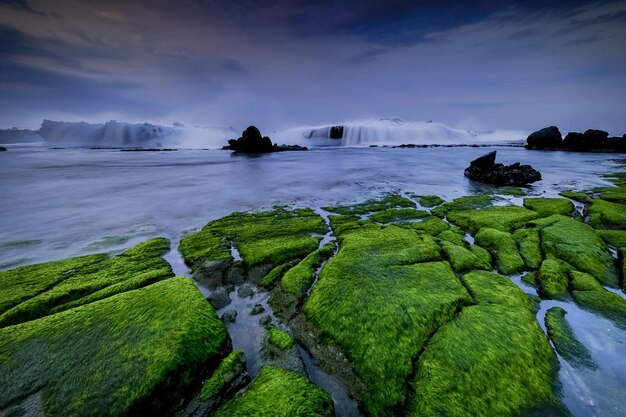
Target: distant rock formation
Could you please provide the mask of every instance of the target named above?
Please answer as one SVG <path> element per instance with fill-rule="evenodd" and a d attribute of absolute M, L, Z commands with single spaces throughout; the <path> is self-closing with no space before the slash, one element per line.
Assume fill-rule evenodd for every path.
<path fill-rule="evenodd" d="M 344 127 L 343 125 L 339 125 L 337 126 L 332 126 L 330 129 L 330 136 L 329 134 L 330 139 L 343 139 Z"/>
<path fill-rule="evenodd" d="M 254 126 L 249 126 L 238 139 L 231 139 L 227 141 L 229 145 L 224 147 L 224 149 L 229 149 L 237 152 L 254 154 L 287 151 L 293 151 L 308 150 L 308 148 L 297 145 L 281 145 L 273 144 L 269 137 L 261 135 L 259 129 Z"/>
<path fill-rule="evenodd" d="M 583 133 L 575 132 L 569 132 L 563 140 L 561 133 L 558 128 L 554 126 L 550 126 L 535 132 L 528 136 L 526 148 L 532 150 L 557 150 L 587 152 L 626 152 L 626 134 L 621 137 L 609 137 L 608 132 L 594 129 L 589 129 Z"/>
<path fill-rule="evenodd" d="M 0 146 L 0 152 L 4 152 L 8 150 L 6 149 L 8 148 Z"/>
<path fill-rule="evenodd" d="M 505 166 L 499 163 L 495 164 L 496 155 L 496 151 L 492 151 L 472 161 L 469 167 L 465 169 L 464 175 L 472 180 L 497 185 L 523 185 L 532 183 L 542 179 L 541 174 L 529 165 L 520 165 L 520 163 L 515 163 L 511 165 Z"/>

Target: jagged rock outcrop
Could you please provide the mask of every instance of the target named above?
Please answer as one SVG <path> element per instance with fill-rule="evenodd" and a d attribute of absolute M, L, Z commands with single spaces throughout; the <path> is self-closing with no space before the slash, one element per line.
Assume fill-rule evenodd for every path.
<path fill-rule="evenodd" d="M 262 136 L 258 128 L 254 126 L 249 126 L 242 134 L 241 138 L 235 139 L 228 139 L 228 145 L 223 148 L 233 150 L 236 152 L 245 153 L 254 153 L 252 154 L 286 151 L 291 151 L 308 150 L 308 148 L 297 145 L 281 145 L 273 144 L 270 138 L 266 136 Z"/>
<path fill-rule="evenodd" d="M 478 158 L 471 162 L 469 167 L 465 170 L 464 175 L 475 181 L 498 185 L 523 185 L 532 183 L 542 179 L 540 173 L 529 165 L 523 165 L 516 163 L 506 166 L 499 163 L 495 163 L 496 155 L 496 151 L 493 151 Z"/>

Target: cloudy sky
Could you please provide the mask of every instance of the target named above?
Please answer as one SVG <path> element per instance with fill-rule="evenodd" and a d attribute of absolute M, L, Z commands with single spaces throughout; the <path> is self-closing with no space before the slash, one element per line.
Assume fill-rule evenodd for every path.
<path fill-rule="evenodd" d="M 350 0 L 336 1 L 314 0 L 132 0 L 0 0 L 0 127 L 37 127 L 43 119 L 101 122 L 114 118 L 121 121 L 245 126 L 253 123 L 265 130 L 393 115 L 409 120 L 435 120 L 460 128 L 533 130 L 554 123 L 564 131 L 599 127 L 619 135 L 626 132 L 626 1 L 526 1 Z"/>

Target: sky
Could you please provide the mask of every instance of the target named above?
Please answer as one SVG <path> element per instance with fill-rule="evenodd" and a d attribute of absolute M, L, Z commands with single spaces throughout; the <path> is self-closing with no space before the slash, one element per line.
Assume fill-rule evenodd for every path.
<path fill-rule="evenodd" d="M 350 120 L 380 117 L 398 117 L 411 121 L 433 120 L 457 127 L 478 130 L 505 129 L 535 130 L 553 124 L 565 131 L 599 128 L 614 134 L 626 134 L 626 1 L 525 1 L 349 0 L 337 1 L 315 0 L 132 0 L 0 0 L 0 127 L 37 128 L 43 119 L 97 122 L 111 120 L 168 124 L 178 121 L 189 125 L 246 126 L 255 123 L 261 130 L 334 123 Z"/>

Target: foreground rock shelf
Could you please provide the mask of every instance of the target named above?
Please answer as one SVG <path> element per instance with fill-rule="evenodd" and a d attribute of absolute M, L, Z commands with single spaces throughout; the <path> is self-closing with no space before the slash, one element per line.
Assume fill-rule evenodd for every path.
<path fill-rule="evenodd" d="M 563 359 L 574 368 L 596 369 L 595 360 L 568 325 L 565 307 L 552 308 L 546 317 L 547 336 L 535 318 L 539 301 L 522 291 L 508 276 L 523 274 L 543 299 L 564 300 L 610 320 L 626 331 L 626 300 L 623 295 L 626 242 L 626 173 L 610 176 L 615 186 L 564 194 L 564 198 L 525 197 L 522 205 L 504 205 L 493 195 L 468 196 L 445 202 L 436 196 L 391 195 L 357 204 L 313 210 L 280 208 L 260 213 L 232 213 L 183 238 L 178 248 L 197 281 L 211 289 L 210 301 L 217 308 L 227 306 L 234 291 L 245 297 L 254 291 L 268 291 L 273 315 L 256 315 L 263 324 L 263 365 L 259 374 L 250 379 L 243 352 L 233 351 L 226 324 L 238 320 L 237 314 L 224 315 L 223 322 L 189 278 L 175 277 L 163 256 L 170 247 L 166 239 L 151 239 L 115 257 L 99 254 L 0 271 L 0 415 L 175 415 L 179 416 L 334 415 L 331 395 L 309 381 L 298 348 L 307 350 L 317 365 L 342 382 L 364 415 L 465 416 L 569 415 L 558 391 L 559 362 L 548 336 Z M 572 200 L 585 203 L 584 217 L 575 210 Z M 525 191 L 509 188 L 501 192 L 518 195 Z"/>

